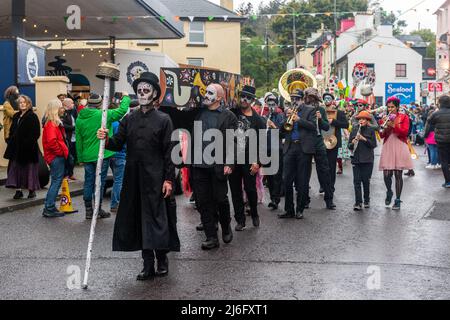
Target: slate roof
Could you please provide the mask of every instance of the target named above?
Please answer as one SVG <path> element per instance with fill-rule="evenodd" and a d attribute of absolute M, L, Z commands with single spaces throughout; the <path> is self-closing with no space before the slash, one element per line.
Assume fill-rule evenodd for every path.
<path fill-rule="evenodd" d="M 227 9 L 213 3 L 207 0 L 160 0 L 161 3 L 175 15 L 179 16 L 182 18 L 188 18 L 189 16 L 193 16 L 199 19 L 204 20 L 211 16 L 228 16 L 228 21 L 239 21 L 247 19 Z"/>
<path fill-rule="evenodd" d="M 404 43 L 408 42 L 411 43 L 412 43 L 412 47 L 418 48 L 422 48 L 427 47 L 427 43 L 424 41 L 420 35 L 398 35 L 400 36 L 396 36 L 396 38 Z"/>

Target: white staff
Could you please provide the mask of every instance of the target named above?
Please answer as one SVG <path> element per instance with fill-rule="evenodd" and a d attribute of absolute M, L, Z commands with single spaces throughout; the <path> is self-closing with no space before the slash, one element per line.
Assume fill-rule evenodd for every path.
<path fill-rule="evenodd" d="M 97 163 L 96 171 L 94 209 L 92 221 L 91 223 L 90 234 L 87 252 L 85 272 L 82 288 L 87 290 L 88 286 L 88 278 L 90 269 L 93 244 L 95 233 L 95 229 L 100 206 L 101 178 L 101 173 L 103 164 L 105 147 L 106 140 L 100 140 L 99 156 Z M 102 62 L 98 67 L 97 73 L 97 77 L 104 80 L 104 91 L 102 109 L 102 115 L 101 128 L 106 129 L 107 121 L 107 113 L 110 101 L 110 91 L 111 81 L 116 81 L 119 79 L 120 73 L 118 66 L 111 63 Z"/>

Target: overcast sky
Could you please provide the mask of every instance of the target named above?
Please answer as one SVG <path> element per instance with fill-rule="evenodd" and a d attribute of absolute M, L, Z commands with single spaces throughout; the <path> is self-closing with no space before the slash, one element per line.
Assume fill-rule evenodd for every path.
<path fill-rule="evenodd" d="M 381 1 L 383 8 L 388 11 L 393 11 L 398 15 L 398 10 L 405 12 L 413 7 L 416 9 L 406 13 L 401 16 L 401 19 L 406 20 L 408 24 L 406 31 L 410 31 L 418 29 L 420 23 L 420 28 L 429 28 L 436 32 L 436 17 L 432 14 L 446 1 L 444 0 L 382 0 Z M 234 0 L 235 9 L 242 3 L 250 1 L 257 7 L 261 2 L 266 4 L 270 0 Z M 219 4 L 221 0 L 209 0 L 215 3 Z M 420 4 L 416 7 L 414 6 Z"/>

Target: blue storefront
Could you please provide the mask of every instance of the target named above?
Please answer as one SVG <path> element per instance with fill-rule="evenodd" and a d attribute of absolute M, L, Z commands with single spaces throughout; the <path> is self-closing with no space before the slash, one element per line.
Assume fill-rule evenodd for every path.
<path fill-rule="evenodd" d="M 3 104 L 3 93 L 10 85 L 16 85 L 21 93 L 30 96 L 30 97 L 35 105 L 35 86 L 33 78 L 37 76 L 45 76 L 45 49 L 19 38 L 14 39 L 0 39 L 0 56 L 1 66 L 0 89 L 0 104 Z"/>

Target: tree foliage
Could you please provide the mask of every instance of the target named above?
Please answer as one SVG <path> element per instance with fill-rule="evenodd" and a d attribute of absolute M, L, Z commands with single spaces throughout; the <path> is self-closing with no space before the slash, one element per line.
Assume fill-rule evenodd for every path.
<path fill-rule="evenodd" d="M 403 33 L 403 29 L 407 27 L 407 24 L 405 20 L 401 20 L 397 18 L 399 17 L 393 12 L 394 11 L 388 12 L 383 9 L 381 9 L 381 24 L 386 24 L 393 25 L 393 30 L 394 36 L 399 35 Z"/>
<path fill-rule="evenodd" d="M 293 27 L 295 20 L 297 51 L 301 49 L 300 45 L 304 45 L 309 37 L 323 26 L 326 30 L 334 30 L 334 15 L 318 15 L 314 17 L 309 15 L 303 15 L 291 16 L 292 13 L 301 13 L 334 12 L 334 1 L 324 0 L 295 1 L 291 0 L 273 0 L 264 5 L 254 8 L 250 1 L 241 5 L 237 11 L 242 15 L 279 14 L 291 14 L 286 16 L 275 16 L 270 19 L 262 17 L 248 19 L 243 23 L 242 30 L 241 62 L 243 75 L 255 78 L 257 88 L 268 88 L 276 86 L 278 80 L 285 71 L 287 62 L 294 57 L 293 42 L 294 38 Z M 337 12 L 353 12 L 366 11 L 368 7 L 368 0 L 337 0 Z M 283 45 L 283 48 L 275 47 L 269 49 L 269 63 L 266 62 L 266 51 L 260 47 L 265 44 L 266 32 L 268 36 L 270 45 Z M 339 14 L 338 20 L 353 17 L 349 14 Z M 270 80 L 268 84 L 266 79 L 267 69 L 270 74 Z"/>
<path fill-rule="evenodd" d="M 413 35 L 417 35 L 421 36 L 424 41 L 427 42 L 427 48 L 426 57 L 429 58 L 435 58 L 436 56 L 436 35 L 432 30 L 428 29 L 419 29 L 421 30 L 416 30 L 411 32 L 410 34 Z"/>

